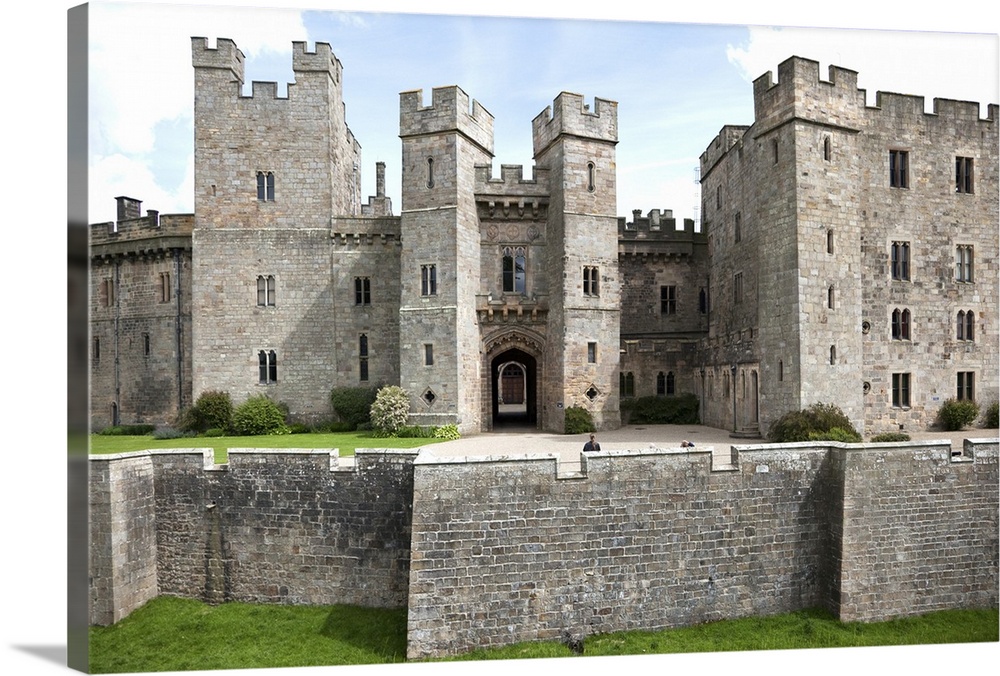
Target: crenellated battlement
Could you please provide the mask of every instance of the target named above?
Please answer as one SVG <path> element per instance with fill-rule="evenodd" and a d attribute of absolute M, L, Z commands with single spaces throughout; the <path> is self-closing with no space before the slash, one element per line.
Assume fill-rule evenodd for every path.
<path fill-rule="evenodd" d="M 368 246 L 377 244 L 398 246 L 400 242 L 400 217 L 386 216 L 384 217 L 366 217 L 336 218 L 331 221 L 331 236 L 333 245 L 343 247 L 364 245 Z"/>
<path fill-rule="evenodd" d="M 459 132 L 491 154 L 493 153 L 493 115 L 476 100 L 470 100 L 469 96 L 458 86 L 433 87 L 430 106 L 423 106 L 423 90 L 413 90 L 400 93 L 400 138 L 446 132 Z"/>
<path fill-rule="evenodd" d="M 741 143 L 750 126 L 741 125 L 726 125 L 719 132 L 700 157 L 700 176 L 704 179 L 716 164 L 734 145 Z"/>
<path fill-rule="evenodd" d="M 536 157 L 541 153 L 561 135 L 568 135 L 616 143 L 618 139 L 617 102 L 595 97 L 593 108 L 585 103 L 582 95 L 563 91 L 557 96 L 552 105 L 545 108 L 532 122 L 533 150 Z"/>
<path fill-rule="evenodd" d="M 143 249 L 150 248 L 152 240 L 157 240 L 155 247 L 162 248 L 176 247 L 189 248 L 194 222 L 194 214 L 178 214 L 162 215 L 156 210 L 147 210 L 146 216 L 141 216 L 141 201 L 126 197 L 118 197 L 118 219 L 114 221 L 90 224 L 90 242 L 94 255 L 104 255 L 130 253 L 137 251 L 136 243 L 143 243 Z"/>
<path fill-rule="evenodd" d="M 501 174 L 499 178 L 492 176 L 492 165 L 483 164 L 475 166 L 475 181 L 474 190 L 477 196 L 518 196 L 543 197 L 549 195 L 549 171 L 547 167 L 532 166 L 532 175 L 530 179 L 524 179 L 524 165 L 501 165 Z"/>
<path fill-rule="evenodd" d="M 323 42 L 316 42 L 314 51 L 307 51 L 305 42 L 296 41 L 292 43 L 292 68 L 294 73 L 307 72 L 328 72 L 336 83 L 341 83 L 343 68 L 342 64 L 333 52 L 331 45 Z"/>
<path fill-rule="evenodd" d="M 234 74 L 236 80 L 242 84 L 245 77 L 245 56 L 237 47 L 233 40 L 226 38 L 217 39 L 215 48 L 208 48 L 208 39 L 204 37 L 192 37 L 192 56 L 194 68 L 229 70 Z"/>
<path fill-rule="evenodd" d="M 695 222 L 691 219 L 683 219 L 679 230 L 677 219 L 673 218 L 672 210 L 652 209 L 646 217 L 642 217 L 641 210 L 633 210 L 633 219 L 629 223 L 625 217 L 618 218 L 618 245 L 619 255 L 638 255 L 642 256 L 657 255 L 692 256 L 698 251 L 706 252 L 707 236 L 703 233 L 695 231 Z"/>

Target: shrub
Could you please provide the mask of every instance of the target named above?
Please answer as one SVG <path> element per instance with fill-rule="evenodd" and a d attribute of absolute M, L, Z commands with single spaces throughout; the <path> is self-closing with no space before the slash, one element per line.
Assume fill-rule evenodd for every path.
<path fill-rule="evenodd" d="M 985 411 L 983 425 L 987 428 L 995 428 L 1000 427 L 1000 403 L 994 401 Z"/>
<path fill-rule="evenodd" d="M 185 431 L 203 432 L 209 429 L 216 428 L 227 430 L 232 426 L 233 406 L 229 392 L 210 390 L 202 393 L 192 407 L 183 412 L 178 421 L 178 426 Z"/>
<path fill-rule="evenodd" d="M 195 432 L 180 430 L 170 427 L 162 427 L 164 428 L 159 428 L 154 431 L 152 436 L 156 439 L 170 439 L 183 438 L 195 436 Z"/>
<path fill-rule="evenodd" d="M 845 429 L 841 427 L 834 427 L 826 431 L 814 431 L 809 434 L 809 441 L 834 441 L 846 443 L 856 443 L 862 441 L 862 437 L 852 429 Z"/>
<path fill-rule="evenodd" d="M 155 426 L 151 424 L 132 424 L 130 425 L 124 425 L 108 427 L 100 431 L 100 435 L 117 436 L 121 435 L 138 436 L 143 436 L 148 435 L 154 432 Z"/>
<path fill-rule="evenodd" d="M 227 430 L 220 428 L 210 428 L 204 432 L 202 436 L 207 437 L 221 437 L 226 436 Z"/>
<path fill-rule="evenodd" d="M 398 432 L 405 424 L 409 414 L 409 397 L 405 390 L 397 386 L 389 386 L 379 389 L 370 410 L 371 423 L 375 431 L 384 435 L 397 436 Z"/>
<path fill-rule="evenodd" d="M 768 434 L 768 440 L 776 442 L 791 442 L 815 440 L 861 441 L 861 437 L 841 409 L 833 404 L 816 403 L 802 410 L 789 412 L 780 417 L 771 427 Z M 837 435 L 841 438 L 832 439 L 831 434 Z M 838 432 L 831 432 L 836 428 L 840 428 Z"/>
<path fill-rule="evenodd" d="M 944 430 L 951 431 L 955 431 L 960 430 L 974 421 L 979 413 L 979 409 L 978 404 L 971 400 L 966 400 L 948 399 L 942 405 L 938 413 L 938 420 Z"/>
<path fill-rule="evenodd" d="M 289 434 L 303 434 L 310 433 L 313 431 L 311 427 L 305 424 L 301 423 L 296 423 L 289 425 Z"/>
<path fill-rule="evenodd" d="M 594 431 L 594 426 L 592 417 L 589 411 L 581 407 L 572 406 L 565 409 L 565 434 L 575 434 L 588 433 Z"/>
<path fill-rule="evenodd" d="M 449 440 L 456 440 L 462 438 L 456 425 L 450 424 L 436 427 L 433 431 L 433 438 Z"/>
<path fill-rule="evenodd" d="M 628 414 L 628 424 L 699 424 L 699 401 L 697 396 L 693 394 L 684 394 L 677 396 L 649 396 L 623 400 L 622 407 Z"/>
<path fill-rule="evenodd" d="M 264 395 L 257 395 L 249 398 L 237 407 L 233 413 L 233 429 L 236 434 L 250 436 L 256 435 L 287 434 L 289 430 L 285 423 L 285 416 L 279 405 Z"/>
<path fill-rule="evenodd" d="M 902 432 L 886 432 L 873 436 L 870 441 L 873 442 L 895 442 L 910 441 L 911 439 L 910 435 Z"/>
<path fill-rule="evenodd" d="M 370 387 L 338 387 L 331 391 L 330 399 L 333 410 L 341 422 L 349 425 L 349 430 L 362 429 L 362 425 L 370 422 L 370 409 L 376 398 L 377 389 Z"/>

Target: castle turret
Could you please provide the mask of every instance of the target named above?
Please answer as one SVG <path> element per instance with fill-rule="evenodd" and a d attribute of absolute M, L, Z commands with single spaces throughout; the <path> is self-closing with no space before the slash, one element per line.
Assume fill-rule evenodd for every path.
<path fill-rule="evenodd" d="M 533 120 L 534 161 L 549 171 L 551 193 L 547 227 L 549 245 L 545 267 L 552 292 L 548 334 L 562 339 L 549 341 L 546 348 L 543 401 L 551 428 L 562 429 L 561 416 L 568 406 L 588 408 L 598 428 L 617 428 L 620 424 L 618 378 L 618 362 L 620 327 L 620 296 L 618 274 L 618 231 L 616 189 L 617 102 L 596 98 L 594 110 L 584 104 L 582 95 L 562 92 L 551 106 Z"/>
<path fill-rule="evenodd" d="M 474 190 L 477 164 L 491 163 L 493 155 L 493 116 L 477 102 L 470 103 L 468 95 L 458 87 L 434 88 L 430 106 L 423 106 L 420 90 L 400 94 L 400 136 L 402 140 L 401 278 L 400 301 L 400 384 L 411 396 L 411 419 L 418 424 L 456 424 L 463 433 L 480 430 L 483 405 L 480 381 L 480 340 L 475 308 L 480 276 L 479 227 Z"/>

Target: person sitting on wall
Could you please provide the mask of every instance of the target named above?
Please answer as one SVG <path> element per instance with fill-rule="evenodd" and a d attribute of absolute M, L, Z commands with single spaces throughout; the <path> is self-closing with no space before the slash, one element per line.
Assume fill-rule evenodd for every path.
<path fill-rule="evenodd" d="M 596 440 L 595 434 L 591 433 L 588 441 L 583 448 L 583 452 L 593 452 L 601 450 L 600 444 Z"/>
<path fill-rule="evenodd" d="M 680 444 L 682 448 L 694 447 L 695 445 L 694 443 L 687 440 L 682 440 L 681 444 Z"/>

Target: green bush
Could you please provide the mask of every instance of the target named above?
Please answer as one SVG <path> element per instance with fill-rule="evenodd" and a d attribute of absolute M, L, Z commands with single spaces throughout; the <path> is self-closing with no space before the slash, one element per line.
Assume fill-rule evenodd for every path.
<path fill-rule="evenodd" d="M 155 429 L 155 425 L 149 424 L 132 424 L 130 425 L 123 425 L 108 427 L 100 431 L 100 435 L 115 436 L 123 435 L 136 436 L 144 436 L 153 433 Z"/>
<path fill-rule="evenodd" d="M 969 425 L 978 417 L 979 411 L 978 404 L 971 400 L 966 400 L 948 399 L 942 405 L 938 413 L 938 421 L 945 431 L 955 431 L 960 430 Z"/>
<path fill-rule="evenodd" d="M 888 432 L 874 435 L 870 441 L 873 442 L 895 442 L 910 441 L 911 439 L 910 435 L 902 432 Z"/>
<path fill-rule="evenodd" d="M 985 411 L 983 425 L 986 428 L 996 428 L 1000 427 L 1000 403 L 994 401 Z"/>
<path fill-rule="evenodd" d="M 400 430 L 405 424 L 409 415 L 409 397 L 405 390 L 397 386 L 389 386 L 379 389 L 370 410 L 371 423 L 375 432 L 388 436 L 397 436 Z"/>
<path fill-rule="evenodd" d="M 436 427 L 433 431 L 433 438 L 449 440 L 456 440 L 462 438 L 456 425 L 450 424 Z"/>
<path fill-rule="evenodd" d="M 303 423 L 294 423 L 289 426 L 289 434 L 305 434 L 313 432 L 313 428 Z"/>
<path fill-rule="evenodd" d="M 204 432 L 209 429 L 216 428 L 227 430 L 232 426 L 233 406 L 229 392 L 210 390 L 202 393 L 198 398 L 193 406 L 182 413 L 178 421 L 178 427 L 186 431 Z"/>
<path fill-rule="evenodd" d="M 257 395 L 251 397 L 235 408 L 232 423 L 234 432 L 238 435 L 250 436 L 257 435 L 288 434 L 290 429 L 286 426 L 284 413 L 279 405 L 264 395 Z"/>
<path fill-rule="evenodd" d="M 622 405 L 623 412 L 627 413 L 628 424 L 699 424 L 699 398 L 693 394 L 682 394 L 677 396 L 649 396 L 623 400 Z"/>
<path fill-rule="evenodd" d="M 170 427 L 165 427 L 161 428 L 157 428 L 152 435 L 155 439 L 171 439 L 192 437 L 195 436 L 195 432 L 185 431 Z"/>
<path fill-rule="evenodd" d="M 856 443 L 862 441 L 862 437 L 852 429 L 845 429 L 841 427 L 834 427 L 826 431 L 821 432 L 815 431 L 809 434 L 809 441 L 834 441 L 846 443 Z"/>
<path fill-rule="evenodd" d="M 377 388 L 369 387 L 340 387 L 332 389 L 330 397 L 331 405 L 334 412 L 342 423 L 349 425 L 349 430 L 362 429 L 362 426 L 370 422 L 370 409 L 376 398 Z"/>
<path fill-rule="evenodd" d="M 222 428 L 210 428 L 203 433 L 202 436 L 207 437 L 221 437 L 226 436 L 227 430 Z"/>
<path fill-rule="evenodd" d="M 570 406 L 565 409 L 565 434 L 575 434 L 588 433 L 594 431 L 594 424 L 590 412 L 582 407 Z"/>
<path fill-rule="evenodd" d="M 788 412 L 779 418 L 771 427 L 768 434 L 768 440 L 775 442 L 795 442 L 821 439 L 854 442 L 863 439 L 840 408 L 833 404 L 816 403 L 802 410 Z M 838 433 L 831 431 L 839 427 Z M 830 434 L 840 437 L 833 439 Z"/>

